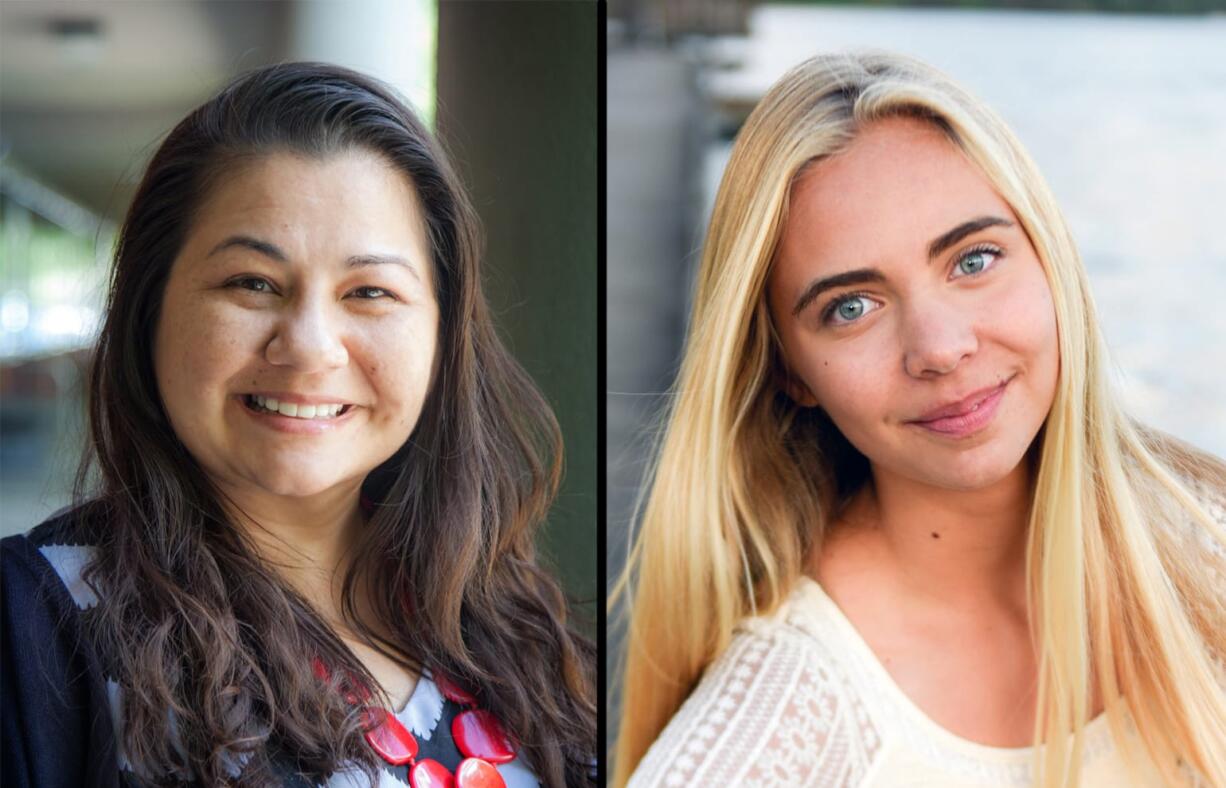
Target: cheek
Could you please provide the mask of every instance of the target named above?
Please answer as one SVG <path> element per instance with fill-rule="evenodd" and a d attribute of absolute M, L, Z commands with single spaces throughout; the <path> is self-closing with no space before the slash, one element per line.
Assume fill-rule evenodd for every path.
<path fill-rule="evenodd" d="M 195 397 L 207 396 L 219 386 L 224 386 L 231 375 L 245 364 L 252 350 L 246 346 L 249 338 L 259 336 L 259 327 L 233 311 L 189 299 L 177 303 L 167 302 L 165 316 L 159 326 L 155 360 L 159 385 L 165 390 L 180 390 Z"/>
<path fill-rule="evenodd" d="M 883 340 L 873 335 L 865 335 L 853 344 L 832 345 L 821 348 L 809 347 L 800 349 L 800 355 L 792 355 L 795 370 L 814 395 L 822 408 L 848 436 L 857 431 L 855 425 L 879 421 L 888 410 L 887 405 L 888 388 L 885 384 L 885 372 L 897 359 L 897 352 Z"/>
<path fill-rule="evenodd" d="M 216 437 L 221 404 L 232 389 L 236 376 L 249 367 L 253 352 L 257 353 L 261 327 L 252 316 L 197 297 L 168 294 L 158 326 L 154 354 L 155 374 L 164 409 L 174 431 L 195 456 L 208 456 L 211 439 Z"/>
<path fill-rule="evenodd" d="M 848 382 L 841 385 L 835 384 L 823 385 L 817 396 L 827 414 L 848 440 L 859 447 L 872 445 L 875 441 L 874 436 L 887 416 L 891 412 L 887 386 L 882 384 L 879 364 L 868 365 L 859 360 L 839 367 L 836 371 L 835 364 L 831 364 L 829 369 L 834 371 L 831 381 L 843 380 Z"/>
<path fill-rule="evenodd" d="M 1004 341 L 1032 363 L 1046 367 L 1054 364 L 1058 357 L 1058 338 L 1054 305 L 1049 287 L 1037 261 L 1026 272 L 1025 276 L 1019 278 L 992 310 Z"/>
<path fill-rule="evenodd" d="M 356 360 L 371 386 L 377 393 L 379 401 L 387 406 L 382 413 L 385 419 L 403 429 L 411 430 L 416 422 L 432 381 L 438 334 L 429 319 L 414 319 L 406 321 L 374 326 L 362 335 L 361 358 Z"/>

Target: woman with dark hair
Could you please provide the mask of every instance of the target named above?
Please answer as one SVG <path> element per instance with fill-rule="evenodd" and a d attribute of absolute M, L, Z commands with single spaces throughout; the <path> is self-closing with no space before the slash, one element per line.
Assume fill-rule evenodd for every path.
<path fill-rule="evenodd" d="M 243 75 L 177 125 L 153 157 L 120 232 L 106 315 L 89 379 L 90 442 L 77 482 L 76 507 L 3 544 L 4 784 L 45 786 L 155 783 L 518 786 L 586 783 L 595 751 L 594 647 L 567 627 L 565 598 L 534 557 L 533 536 L 557 489 L 561 452 L 559 428 L 547 404 L 499 341 L 480 290 L 477 220 L 442 149 L 397 96 L 374 79 L 331 65 L 294 62 Z"/>

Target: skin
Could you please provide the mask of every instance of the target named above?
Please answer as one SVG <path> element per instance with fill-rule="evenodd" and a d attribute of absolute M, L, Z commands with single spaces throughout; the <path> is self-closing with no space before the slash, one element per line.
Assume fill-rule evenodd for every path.
<path fill-rule="evenodd" d="M 358 500 L 363 479 L 407 440 L 418 420 L 431 383 L 438 338 L 439 308 L 435 298 L 431 258 L 420 201 L 410 181 L 375 153 L 352 150 L 319 161 L 279 152 L 258 159 L 225 176 L 201 205 L 169 276 L 155 338 L 154 359 L 158 388 L 175 432 L 227 499 L 237 525 L 246 529 L 267 561 L 312 601 L 382 684 L 398 708 L 410 695 L 417 678 L 363 643 L 340 621 L 340 581 L 363 520 Z M 315 436 L 274 430 L 249 413 L 239 396 L 264 391 L 330 395 L 328 400 L 352 404 L 353 410 L 336 429 Z M 222 245 L 237 235 L 274 245 L 286 259 L 239 244 Z M 403 260 L 352 267 L 345 263 L 352 255 L 383 255 Z"/>
<path fill-rule="evenodd" d="M 935 723 L 966 739 L 995 746 L 1021 747 L 1031 743 L 1037 663 L 1027 624 L 1024 566 L 1031 471 L 1027 455 L 1053 403 L 1059 367 L 1055 311 L 1043 268 L 1017 217 L 977 168 L 936 128 L 917 119 L 895 118 L 868 125 L 844 152 L 809 165 L 793 187 L 789 216 L 768 284 L 769 305 L 788 369 L 783 373 L 787 392 L 802 406 L 820 407 L 870 462 L 873 481 L 859 492 L 832 526 L 809 571 L 836 601 L 902 689 Z M 994 419 L 983 430 L 961 440 L 937 434 L 909 422 L 940 406 L 1009 380 Z M 812 282 L 847 270 L 876 267 L 883 281 L 826 290 L 797 314 L 795 307 Z M 968 220 L 987 215 L 1010 222 L 969 234 L 930 260 L 930 242 Z M 851 293 L 863 293 L 836 312 L 824 323 L 825 307 Z M 949 690 L 967 686 L 973 675 L 975 692 Z"/>

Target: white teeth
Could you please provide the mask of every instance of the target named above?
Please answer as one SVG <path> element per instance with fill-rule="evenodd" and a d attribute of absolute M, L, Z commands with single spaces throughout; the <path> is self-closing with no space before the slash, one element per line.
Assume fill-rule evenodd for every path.
<path fill-rule="evenodd" d="M 296 403 L 280 402 L 276 399 L 259 395 L 252 395 L 252 400 L 260 407 L 286 416 L 304 419 L 326 419 L 335 418 L 344 407 L 340 404 L 300 405 Z"/>

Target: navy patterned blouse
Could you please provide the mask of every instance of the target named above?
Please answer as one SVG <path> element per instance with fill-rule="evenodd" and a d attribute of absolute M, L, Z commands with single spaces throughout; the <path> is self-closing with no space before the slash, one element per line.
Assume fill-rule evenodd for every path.
<path fill-rule="evenodd" d="M 81 575 L 96 549 L 78 535 L 79 519 L 67 511 L 24 534 L 2 539 L 0 649 L 2 681 L 0 708 L 3 737 L 0 765 L 0 783 L 7 788 L 101 787 L 146 785 L 150 782 L 135 773 L 122 750 L 122 737 L 117 735 L 122 718 L 123 691 L 106 669 L 105 660 L 86 646 L 81 634 L 99 599 Z M 464 709 L 442 696 L 428 674 L 422 676 L 408 701 L 394 716 L 419 739 L 419 759 L 432 758 L 453 771 L 463 758 L 450 734 L 452 719 Z M 408 788 L 408 767 L 384 764 L 375 787 L 356 769 L 335 772 L 323 785 L 334 788 Z M 540 783 L 520 758 L 496 767 L 509 788 L 536 788 Z M 314 786 L 293 769 L 290 759 L 273 755 L 272 765 L 284 786 Z M 230 761 L 231 774 L 238 777 L 246 762 L 237 756 Z"/>

